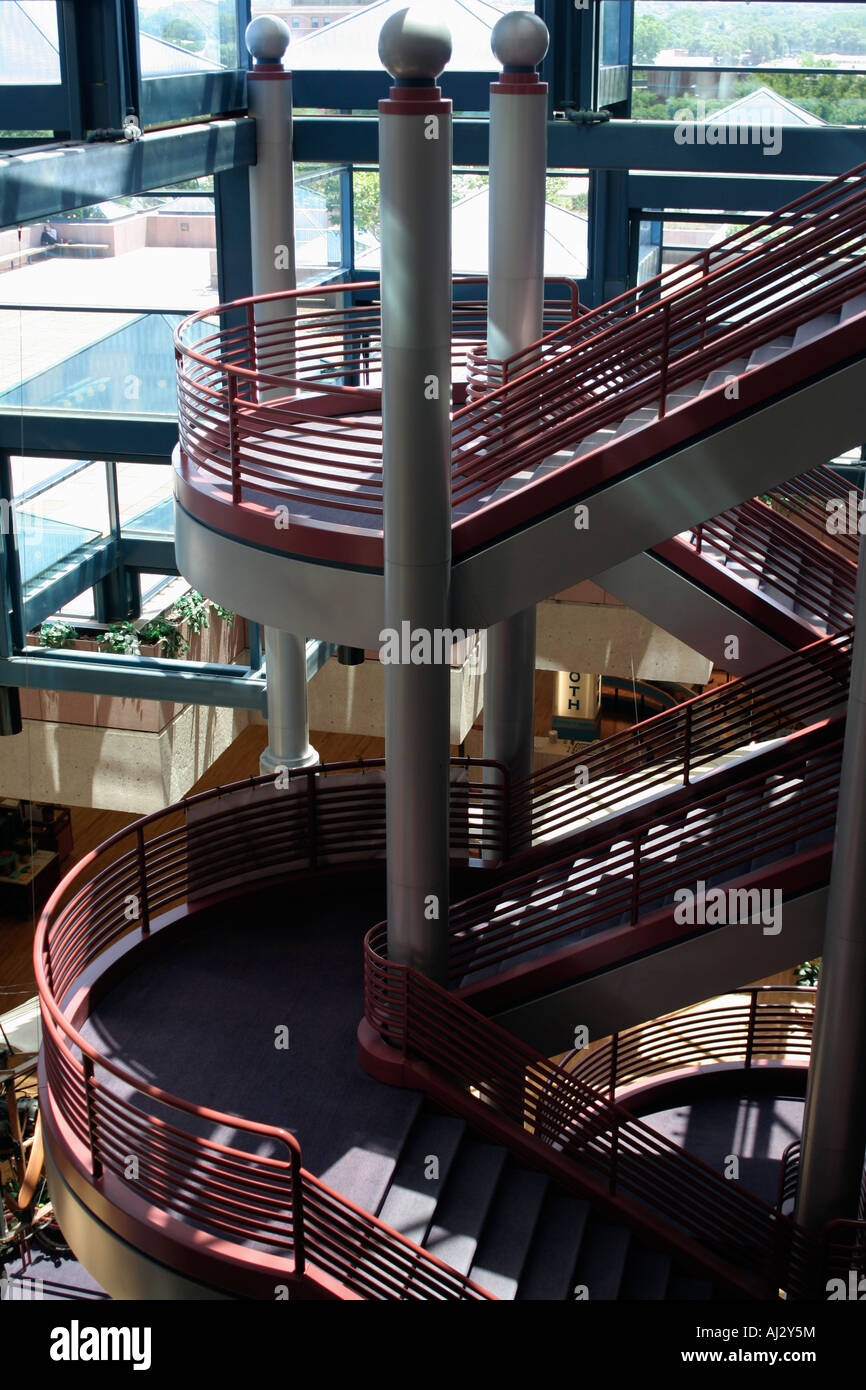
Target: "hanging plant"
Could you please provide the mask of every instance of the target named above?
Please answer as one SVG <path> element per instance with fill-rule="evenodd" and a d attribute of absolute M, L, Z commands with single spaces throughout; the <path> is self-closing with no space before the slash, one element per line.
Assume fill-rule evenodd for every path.
<path fill-rule="evenodd" d="M 179 598 L 167 615 L 170 620 L 179 623 L 186 622 L 192 633 L 199 634 L 209 626 L 208 603 L 198 591 L 191 590 Z"/>
<path fill-rule="evenodd" d="M 208 600 L 209 604 L 217 615 L 227 626 L 231 626 L 235 615 L 233 611 L 229 610 L 212 600 Z"/>
<path fill-rule="evenodd" d="M 163 617 L 158 617 L 147 623 L 140 632 L 140 641 L 149 644 L 158 644 L 161 650 L 161 655 L 167 658 L 176 658 L 180 652 L 189 650 L 189 643 L 185 641 L 182 633 L 177 623 Z"/>
<path fill-rule="evenodd" d="M 816 986 L 820 977 L 821 963 L 820 957 L 803 963 L 797 967 L 795 972 L 798 984 L 804 986 Z"/>

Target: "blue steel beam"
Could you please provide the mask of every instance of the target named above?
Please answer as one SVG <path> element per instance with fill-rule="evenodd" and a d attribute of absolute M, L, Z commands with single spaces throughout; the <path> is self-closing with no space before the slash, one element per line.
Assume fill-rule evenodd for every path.
<path fill-rule="evenodd" d="M 716 177 L 729 173 L 770 178 L 809 175 L 819 178 L 835 176 L 863 160 L 864 131 L 855 127 L 784 127 L 780 152 L 774 156 L 765 155 L 760 145 L 688 145 L 675 142 L 676 122 L 615 120 L 597 125 L 577 125 L 559 117 L 548 124 L 548 159 L 550 168 L 590 168 L 702 174 Z M 376 164 L 378 159 L 377 121 L 371 117 L 296 117 L 294 128 L 294 152 L 298 162 L 346 162 Z M 486 167 L 489 159 L 487 121 L 470 119 L 454 121 L 454 164 Z"/>
<path fill-rule="evenodd" d="M 255 130 L 253 120 L 242 117 L 205 122 L 147 133 L 135 142 L 120 140 L 103 143 L 54 145 L 18 154 L 0 154 L 0 226 L 13 226 L 122 196 L 134 195 L 162 185 L 227 171 L 255 162 Z"/>
<path fill-rule="evenodd" d="M 266 681 L 257 673 L 252 673 L 249 667 L 158 658 L 32 648 L 25 654 L 0 659 L 0 686 L 21 687 L 234 708 L 254 709 L 264 714 L 266 710 Z"/>
<path fill-rule="evenodd" d="M 103 580 L 118 566 L 120 555 L 119 544 L 113 536 L 87 544 L 77 549 L 67 559 L 54 565 L 38 583 L 34 582 L 22 603 L 24 631 L 30 631 L 47 617 L 57 613 L 82 592 Z"/>

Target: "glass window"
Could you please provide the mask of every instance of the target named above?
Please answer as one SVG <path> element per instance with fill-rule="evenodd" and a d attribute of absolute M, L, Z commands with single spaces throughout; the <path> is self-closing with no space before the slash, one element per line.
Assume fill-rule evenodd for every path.
<path fill-rule="evenodd" d="M 293 33 L 288 64 L 295 70 L 382 71 L 377 49 L 379 32 L 385 20 L 399 6 L 380 0 L 347 0 L 333 2 L 273 4 L 271 0 L 252 0 L 251 15 L 278 13 L 290 22 Z M 516 9 L 534 11 L 534 0 L 474 0 L 470 5 L 462 0 L 437 0 L 436 11 L 450 28 L 453 42 L 453 55 L 448 65 L 450 71 L 493 72 L 496 66 L 490 47 L 490 32 L 501 14 Z"/>
<path fill-rule="evenodd" d="M 635 12 L 632 114 L 636 119 L 712 120 L 727 125 L 761 122 L 777 126 L 866 123 L 866 7 L 859 4 L 731 4 L 699 6 L 680 3 L 647 3 L 637 0 Z"/>
<path fill-rule="evenodd" d="M 174 536 L 171 466 L 164 464 L 149 464 L 119 461 L 116 465 L 118 504 L 121 528 L 124 533 Z"/>
<path fill-rule="evenodd" d="M 53 85 L 61 82 L 57 10 L 56 0 L 5 0 L 0 18 L 0 85 Z"/>
<path fill-rule="evenodd" d="M 588 273 L 588 177 L 573 171 L 554 171 L 548 176 L 545 239 L 545 275 L 553 277 L 585 278 Z M 452 183 L 452 267 L 455 275 L 486 275 L 488 267 L 489 190 L 487 171 L 475 169 L 454 172 Z M 359 271 L 378 271 L 380 267 L 380 223 L 378 171 L 354 169 L 353 177 L 355 268 Z"/>
<path fill-rule="evenodd" d="M 44 458 L 12 458 L 13 510 L 22 586 L 25 591 L 37 581 L 44 582 L 52 569 L 65 563 L 90 542 L 111 532 L 105 465 L 103 461 L 75 461 Z"/>
<path fill-rule="evenodd" d="M 235 0 L 146 0 L 137 0 L 141 76 L 145 78 L 210 72 L 237 68 L 240 63 Z"/>
<path fill-rule="evenodd" d="M 326 167 L 300 164 L 295 166 L 295 218 L 296 262 L 298 283 L 321 276 L 342 264 L 341 217 L 341 182 L 343 174 L 341 167 Z"/>

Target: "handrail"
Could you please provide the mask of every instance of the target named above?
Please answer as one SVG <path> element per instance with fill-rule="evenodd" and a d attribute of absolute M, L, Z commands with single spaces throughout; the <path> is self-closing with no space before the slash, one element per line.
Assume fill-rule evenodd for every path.
<path fill-rule="evenodd" d="M 652 1218 L 661 1218 L 710 1255 L 721 1258 L 754 1278 L 768 1294 L 801 1292 L 815 1261 L 816 1243 L 808 1233 L 760 1199 L 736 1185 L 596 1091 L 410 967 L 388 959 L 384 924 L 372 928 L 365 939 L 365 1018 L 372 1029 L 401 1056 L 422 1063 L 482 1124 L 491 1113 L 508 1126 L 514 1143 L 533 1150 L 539 1162 L 569 1160 L 573 1179 L 594 1178 L 613 1201 L 624 1198 Z"/>
<path fill-rule="evenodd" d="M 781 489 L 771 494 L 772 506 L 761 499 L 751 499 L 699 525 L 678 538 L 706 557 L 709 549 L 717 553 L 708 557 L 724 566 L 733 563 L 746 570 L 754 580 L 789 602 L 807 610 L 812 625 L 824 625 L 828 631 L 839 631 L 849 626 L 853 620 L 857 557 L 835 551 L 814 534 L 815 507 L 800 506 L 790 520 L 776 510 Z M 792 488 L 787 496 L 796 496 Z"/>
<path fill-rule="evenodd" d="M 590 1047 L 574 1048 L 560 1059 L 559 1066 L 613 1101 L 619 1091 L 655 1084 L 672 1074 L 722 1064 L 749 1069 L 773 1061 L 795 1061 L 808 1065 L 811 1048 L 815 987 L 795 986 L 757 986 L 620 1031 Z"/>
<path fill-rule="evenodd" d="M 852 630 L 850 626 L 754 673 L 709 691 L 583 749 L 510 785 L 510 836 L 515 846 L 564 835 L 620 804 L 680 782 L 684 787 L 725 755 L 774 738 L 827 715 L 846 699 L 850 673 Z"/>
<path fill-rule="evenodd" d="M 240 1246 L 255 1240 L 288 1278 L 297 1281 L 323 1270 L 369 1298 L 490 1298 L 490 1294 L 328 1187 L 303 1168 L 300 1145 L 289 1131 L 191 1103 L 145 1081 L 89 1044 L 71 1019 L 77 982 L 109 951 L 144 940 L 167 913 L 251 876 L 260 884 L 263 867 L 273 872 L 323 862 L 335 854 L 355 861 L 384 846 L 384 786 L 380 777 L 384 759 L 333 764 L 286 774 L 288 785 L 277 794 L 277 774 L 255 777 L 197 794 L 120 830 L 77 864 L 51 897 L 40 918 L 34 946 L 36 980 L 43 1012 L 43 1058 L 51 1094 L 73 1146 L 88 1159 L 91 1179 L 98 1187 L 114 1180 L 174 1218 Z M 505 798 L 506 770 L 490 760 L 453 759 L 455 774 L 484 768 L 500 770 L 504 787 L 491 789 L 484 784 L 455 781 L 452 820 L 457 854 L 466 854 L 465 816 L 477 797 L 488 807 Z M 204 1121 L 239 1135 L 232 1145 L 201 1138 L 195 1126 Z M 139 1164 L 134 1180 L 127 1171 L 130 1152 Z M 257 1152 L 263 1142 L 285 1157 Z M 347 784 L 346 773 L 355 773 L 358 785 Z M 504 814 L 494 835 L 503 836 Z"/>
<path fill-rule="evenodd" d="M 82 860 L 54 893 L 40 919 L 35 942 L 35 969 L 44 1016 L 44 1063 L 53 1108 L 74 1151 L 102 1191 L 132 1190 L 173 1218 L 240 1245 L 254 1239 L 288 1279 L 312 1278 L 321 1269 L 364 1297 L 486 1297 L 490 1296 L 332 1191 L 303 1168 L 300 1148 L 290 1132 L 196 1106 L 138 1078 L 88 1044 L 78 1029 L 79 985 L 105 957 L 141 942 L 187 908 L 268 877 L 337 860 L 357 863 L 384 850 L 383 759 L 297 770 L 278 796 L 275 773 L 197 794 L 123 829 Z M 654 1171 L 647 1137 L 615 1124 L 612 1150 L 603 1125 L 591 1134 L 574 1126 L 573 1107 L 561 1113 L 558 1087 L 553 1115 L 568 1131 L 565 1148 L 608 1176 L 613 1190 L 638 1189 L 641 1171 Z M 453 760 L 455 776 L 496 768 L 503 785 L 490 789 L 485 782 L 454 781 L 457 815 L 452 814 L 452 847 L 460 857 L 481 842 L 464 830 L 469 806 L 494 817 L 487 844 L 504 847 L 508 780 L 501 765 L 466 758 Z M 756 1268 L 763 1259 L 755 1231 L 733 1213 L 715 1248 Z M 847 656 L 842 638 L 815 644 L 810 657 L 832 682 L 840 661 L 847 684 Z M 770 1272 L 762 1265 L 769 1284 L 800 1239 L 781 1225 Z M 222 1144 L 200 1138 L 194 1126 L 203 1120 L 235 1132 L 237 1140 Z M 547 1134 L 549 1098 L 532 1102 L 531 1127 Z M 442 995 L 475 1029 L 489 1026 L 461 1001 Z M 835 744 L 823 747 L 813 734 L 809 747 L 816 762 L 835 756 Z M 139 1176 L 131 1184 L 124 1167 L 131 1152 L 139 1156 Z M 583 1086 L 579 1097 L 593 1110 L 601 1101 Z M 465 1051 L 459 1065 L 475 1068 L 478 1055 Z M 250 1152 L 264 1142 L 284 1157 Z M 697 1210 L 689 1209 L 694 1233 L 700 1234 Z M 705 1221 L 702 1238 L 712 1244 L 712 1233 Z M 660 1200 L 661 1187 L 650 1192 L 650 1204 Z M 407 975 L 398 986 L 415 989 Z M 452 1045 L 462 1048 L 459 1028 Z"/>
<path fill-rule="evenodd" d="M 483 305 L 458 302 L 455 308 L 455 371 L 465 375 L 466 404 L 453 412 L 452 483 L 457 550 L 468 543 L 474 513 L 504 504 L 499 485 L 646 406 L 660 419 L 682 402 L 677 392 L 822 313 L 834 311 L 866 289 L 866 181 L 863 164 L 654 280 L 550 329 L 538 342 L 501 365 L 485 360 Z M 185 320 L 175 335 L 181 462 L 228 491 L 234 501 L 295 498 L 376 539 L 382 532 L 382 444 L 378 306 L 368 305 L 274 318 L 282 299 L 301 309 L 320 286 L 249 299 L 208 311 L 210 318 L 236 310 L 244 322 L 220 329 L 193 344 L 185 338 L 202 313 Z M 540 479 L 524 484 L 540 499 L 548 481 Z M 339 293 L 370 286 L 339 286 Z M 583 459 L 561 466 L 580 469 Z"/>
<path fill-rule="evenodd" d="M 532 969 L 535 958 L 594 934 L 616 922 L 634 928 L 648 914 L 674 902 L 673 893 L 688 884 L 725 875 L 733 881 L 744 873 L 759 839 L 762 854 L 777 853 L 780 862 L 792 856 L 796 839 L 821 832 L 831 844 L 835 819 L 842 745 L 841 719 L 826 720 L 793 735 L 755 760 L 761 771 L 735 782 L 736 800 L 730 803 L 730 779 L 721 774 L 722 788 L 687 801 L 642 808 L 618 818 L 616 831 L 603 823 L 596 832 L 556 842 L 540 863 L 536 855 L 531 872 L 509 878 L 506 902 L 500 889 L 488 889 L 456 905 L 450 916 L 450 981 L 464 986 L 514 965 Z M 802 784 L 795 799 L 782 792 L 777 799 L 767 784 L 769 778 Z"/>
<path fill-rule="evenodd" d="M 783 1214 L 785 1204 L 789 1202 L 793 1203 L 796 1197 L 799 1180 L 801 1149 L 801 1140 L 797 1139 L 788 1144 L 784 1150 L 780 1162 L 780 1168 L 776 1207 L 779 1212 Z"/>

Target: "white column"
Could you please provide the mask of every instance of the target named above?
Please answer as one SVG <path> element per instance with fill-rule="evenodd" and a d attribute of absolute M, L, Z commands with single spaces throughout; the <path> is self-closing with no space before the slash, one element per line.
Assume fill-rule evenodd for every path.
<path fill-rule="evenodd" d="M 549 37 L 545 23 L 534 14 L 516 12 L 503 16 L 492 29 L 491 46 L 504 71 L 490 89 L 490 175 L 487 355 L 489 361 L 501 361 L 535 342 L 542 335 L 544 290 L 543 265 L 546 180 L 547 85 L 539 81 L 535 69 L 547 51 Z M 488 630 L 483 722 L 484 756 L 507 765 L 512 781 L 528 776 L 533 769 L 536 615 L 535 606 L 502 621 Z"/>
<path fill-rule="evenodd" d="M 379 56 L 396 81 L 379 109 L 382 246 L 381 300 L 382 306 L 385 629 L 382 648 L 385 673 L 388 952 L 392 959 L 409 964 L 438 982 L 446 982 L 449 878 L 450 655 L 439 650 L 441 634 L 448 630 L 451 558 L 451 235 L 451 103 L 443 100 L 435 81 L 451 54 L 449 30 L 411 8 L 392 15 L 380 32 Z M 385 641 L 393 635 L 399 642 L 398 660 L 389 660 Z M 427 658 L 412 637 L 428 641 Z"/>
<path fill-rule="evenodd" d="M 245 38 L 255 64 L 248 75 L 248 111 L 256 123 L 256 161 L 249 173 L 253 293 L 258 296 L 296 289 L 292 139 L 292 78 L 281 61 L 291 39 L 287 25 L 277 17 L 259 16 L 248 25 Z M 295 768 L 318 763 L 318 755 L 309 743 L 305 638 L 269 627 L 265 628 L 269 743 L 259 761 L 263 775 L 282 767 Z M 292 333 L 297 304 L 293 297 L 255 305 L 256 344 L 255 365 L 258 371 L 291 376 L 293 370 Z M 262 401 L 291 394 L 291 388 L 278 383 L 260 388 L 258 398 Z M 278 346 L 269 339 L 270 324 L 279 342 Z"/>

